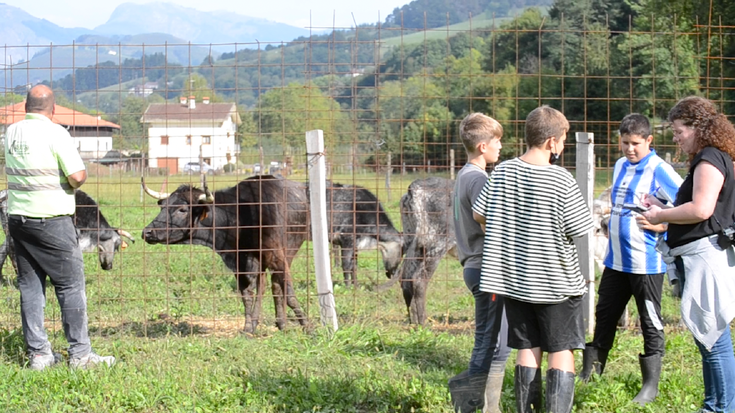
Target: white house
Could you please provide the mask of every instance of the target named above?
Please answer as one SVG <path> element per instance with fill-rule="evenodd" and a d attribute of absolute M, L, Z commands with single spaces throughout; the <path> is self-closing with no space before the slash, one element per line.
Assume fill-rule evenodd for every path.
<path fill-rule="evenodd" d="M 149 139 L 148 152 L 149 166 L 155 168 L 167 168 L 170 175 L 182 170 L 185 164 L 198 161 L 201 150 L 204 161 L 216 170 L 221 169 L 228 163 L 236 163 L 239 153 L 239 144 L 236 138 L 237 126 L 242 123 L 234 103 L 210 103 L 208 98 L 203 98 L 202 102 L 197 102 L 192 95 L 188 100 L 183 96 L 179 103 L 158 103 L 150 104 L 141 118 L 141 122 L 149 125 L 148 133 Z"/>

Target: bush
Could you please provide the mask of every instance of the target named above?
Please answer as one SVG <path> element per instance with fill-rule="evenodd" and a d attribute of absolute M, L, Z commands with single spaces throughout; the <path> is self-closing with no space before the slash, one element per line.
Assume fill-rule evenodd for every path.
<path fill-rule="evenodd" d="M 235 171 L 236 168 L 235 164 L 230 163 L 226 163 L 223 167 L 223 171 L 226 173 L 230 173 Z"/>

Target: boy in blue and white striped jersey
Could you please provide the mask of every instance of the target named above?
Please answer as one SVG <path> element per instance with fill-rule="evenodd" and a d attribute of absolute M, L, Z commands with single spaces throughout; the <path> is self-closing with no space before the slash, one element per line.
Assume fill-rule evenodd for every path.
<path fill-rule="evenodd" d="M 584 366 L 580 378 L 588 380 L 593 371 L 602 374 L 616 334 L 617 322 L 631 296 L 635 297 L 639 313 L 644 341 L 644 353 L 638 357 L 643 375 L 643 387 L 634 400 L 642 405 L 653 400 L 657 396 L 664 345 L 664 336 L 661 314 L 661 298 L 663 278 L 666 268 L 659 253 L 655 249 L 656 243 L 666 229 L 663 225 L 650 225 L 643 216 L 623 207 L 624 204 L 639 203 L 643 194 L 651 194 L 664 201 L 673 202 L 683 180 L 679 174 L 650 148 L 653 139 L 649 122 L 645 116 L 636 113 L 625 116 L 620 125 L 620 146 L 624 156 L 617 161 L 614 170 L 611 198 L 612 210 L 609 225 L 609 240 L 604 269 L 598 292 L 598 301 L 596 309 L 596 323 L 593 342 L 587 344 L 584 354 Z"/>

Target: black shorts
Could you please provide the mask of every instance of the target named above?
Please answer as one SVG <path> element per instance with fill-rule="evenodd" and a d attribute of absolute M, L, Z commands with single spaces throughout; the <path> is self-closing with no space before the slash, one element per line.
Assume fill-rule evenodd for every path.
<path fill-rule="evenodd" d="M 508 346 L 517 349 L 528 349 L 540 347 L 543 352 L 557 352 L 566 350 L 585 349 L 585 337 L 582 300 L 583 296 L 575 296 L 560 303 L 550 304 L 536 304 L 519 301 L 505 297 L 505 303 L 509 329 L 508 334 Z"/>

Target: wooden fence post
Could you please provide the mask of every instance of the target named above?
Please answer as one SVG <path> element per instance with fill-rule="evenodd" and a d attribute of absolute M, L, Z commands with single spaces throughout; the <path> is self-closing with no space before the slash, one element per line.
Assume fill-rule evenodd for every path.
<path fill-rule="evenodd" d="M 338 323 L 331 276 L 331 270 L 329 256 L 329 245 L 327 231 L 326 188 L 326 164 L 324 152 L 323 130 L 306 131 L 307 165 L 309 173 L 311 226 L 317 289 L 322 324 L 331 327 L 335 332 L 338 328 Z"/>
<path fill-rule="evenodd" d="M 576 180 L 588 208 L 592 211 L 594 184 L 595 180 L 594 175 L 595 170 L 594 155 L 594 133 L 577 132 L 575 135 L 576 139 Z M 594 252 L 592 242 L 592 230 L 590 230 L 587 236 L 575 239 L 575 243 L 578 251 L 580 268 L 583 276 L 588 282 L 588 292 L 585 296 L 584 301 L 584 315 L 586 328 L 589 334 L 593 334 L 594 330 L 594 316 L 596 289 L 595 282 Z"/>

